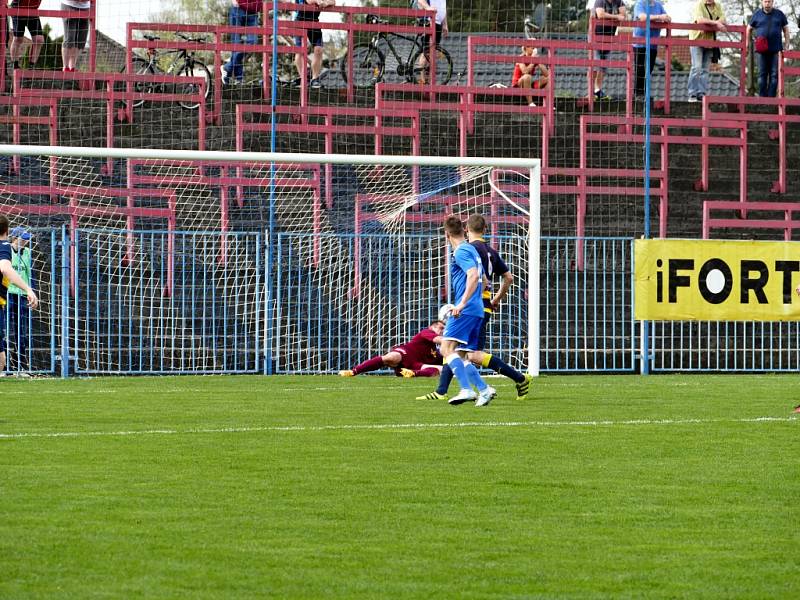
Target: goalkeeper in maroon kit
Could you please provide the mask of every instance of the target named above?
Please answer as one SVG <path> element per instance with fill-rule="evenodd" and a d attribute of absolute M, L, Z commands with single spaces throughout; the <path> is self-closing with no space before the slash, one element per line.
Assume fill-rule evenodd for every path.
<path fill-rule="evenodd" d="M 343 377 L 350 377 L 361 373 L 378 370 L 387 367 L 393 369 L 397 376 L 408 377 L 430 377 L 439 376 L 442 363 L 442 357 L 437 348 L 442 339 L 441 336 L 444 329 L 444 323 L 437 320 L 415 335 L 409 342 L 392 348 L 388 353 L 374 357 L 357 365 L 351 369 L 340 371 L 339 375 Z"/>

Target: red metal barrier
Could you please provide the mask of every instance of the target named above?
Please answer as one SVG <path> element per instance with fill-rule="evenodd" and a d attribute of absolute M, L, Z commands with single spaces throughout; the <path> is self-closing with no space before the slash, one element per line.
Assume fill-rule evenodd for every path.
<path fill-rule="evenodd" d="M 362 135 L 374 137 L 374 154 L 382 154 L 383 137 L 405 137 L 411 139 L 411 153 L 418 156 L 421 150 L 419 113 L 413 110 L 389 110 L 335 106 L 321 107 L 296 107 L 278 106 L 273 108 L 276 115 L 288 115 L 296 117 L 305 117 L 306 122 L 282 123 L 275 123 L 275 131 L 320 135 L 324 136 L 325 152 L 331 155 L 334 151 L 334 135 Z M 246 114 L 272 115 L 273 107 L 266 105 L 239 104 L 236 108 L 236 151 L 244 151 L 244 132 L 272 132 L 272 122 L 249 122 L 244 119 Z M 325 203 L 327 208 L 331 208 L 333 204 L 332 164 L 325 167 Z M 346 125 L 338 123 L 336 118 L 353 117 L 368 120 L 363 125 Z M 384 119 L 401 119 L 410 121 L 410 125 L 385 124 Z M 418 169 L 412 171 L 412 188 L 418 190 Z M 307 122 L 315 118 L 322 118 L 324 122 Z"/>
<path fill-rule="evenodd" d="M 127 180 L 129 189 L 139 185 L 168 186 L 176 195 L 180 186 L 203 186 L 219 188 L 220 216 L 220 230 L 223 234 L 221 244 L 220 261 L 225 264 L 227 256 L 227 245 L 225 233 L 229 231 L 229 188 L 236 188 L 236 200 L 239 207 L 243 207 L 244 199 L 243 188 L 256 188 L 263 190 L 271 185 L 281 189 L 292 188 L 310 191 L 313 195 L 313 206 L 318 207 L 320 203 L 320 165 L 304 164 L 283 164 L 275 165 L 276 173 L 271 173 L 271 165 L 263 163 L 236 163 L 208 161 L 175 161 L 156 159 L 129 159 L 127 165 Z M 158 172 L 163 167 L 176 169 L 166 175 Z M 315 234 L 320 232 L 319 222 L 315 221 Z M 142 172 L 147 169 L 155 169 L 155 172 Z M 219 173 L 209 174 L 212 169 Z"/>
<path fill-rule="evenodd" d="M 0 123 L 11 124 L 13 143 L 18 146 L 21 142 L 21 125 L 36 125 L 48 127 L 48 140 L 50 145 L 54 146 L 58 145 L 58 102 L 56 98 L 48 97 L 44 98 L 11 96 L 0 96 L 0 105 L 11 106 L 12 115 L 0 115 Z M 48 109 L 46 116 L 21 115 L 21 107 L 43 107 Z M 20 170 L 20 156 L 11 157 L 9 174 L 18 174 Z M 57 161 L 56 157 L 50 157 L 50 179 L 51 185 L 56 185 L 56 167 Z"/>
<path fill-rule="evenodd" d="M 43 17 L 54 17 L 84 19 L 89 20 L 89 72 L 94 72 L 96 68 L 96 2 L 92 2 L 87 10 L 58 10 L 9 8 L 6 2 L 0 2 L 0 18 L 5 22 L 8 17 L 18 16 Z M 0 72 L 0 90 L 5 91 L 5 73 L 7 40 L 6 30 L 5 26 L 0 26 L 0 65 L 4 65 Z"/>
<path fill-rule="evenodd" d="M 710 127 L 716 127 L 720 121 L 739 122 L 745 126 L 750 122 L 776 123 L 778 127 L 770 132 L 770 139 L 778 139 L 778 180 L 773 183 L 770 191 L 777 193 L 787 193 L 787 123 L 800 123 L 800 115 L 794 114 L 787 114 L 787 107 L 800 107 L 800 98 L 785 98 L 741 97 L 737 98 L 708 96 L 703 98 L 703 118 Z M 772 106 L 777 108 L 779 114 L 751 113 L 745 113 L 745 106 Z M 707 178 L 708 166 L 707 148 L 703 147 L 703 153 L 704 185 L 699 189 L 708 190 Z M 713 105 L 721 103 L 727 104 L 729 112 L 716 112 L 712 109 Z M 747 196 L 747 187 L 743 186 L 740 193 L 740 200 L 745 203 Z M 742 166 L 742 174 L 746 175 L 747 161 Z M 739 112 L 730 112 L 731 108 Z"/>
<path fill-rule="evenodd" d="M 785 88 L 786 84 L 786 78 L 793 76 L 795 77 L 800 76 L 800 51 L 783 50 L 782 59 L 779 63 L 779 71 L 778 69 L 779 83 L 778 89 L 780 97 L 786 97 L 786 92 Z M 792 65 L 786 63 L 793 60 L 796 64 Z"/>
<path fill-rule="evenodd" d="M 188 100 L 198 104 L 198 150 L 205 150 L 205 81 L 201 78 L 166 75 L 134 75 L 113 73 L 47 72 L 35 70 L 15 70 L 14 75 L 14 95 L 18 97 L 66 99 L 73 98 L 106 101 L 106 146 L 110 148 L 114 147 L 114 118 L 126 116 L 124 110 L 117 111 L 117 102 L 131 101 L 145 99 L 158 102 L 175 102 Z M 132 86 L 137 83 L 159 83 L 175 85 L 178 90 L 181 84 L 188 83 L 197 87 L 196 93 L 171 93 L 131 91 Z M 91 89 L 86 91 L 58 88 L 22 87 L 25 80 L 54 81 L 69 82 L 76 81 L 89 83 Z M 113 173 L 113 159 L 108 158 L 103 174 L 109 175 Z M 115 84 L 129 84 L 127 90 L 115 90 Z M 95 90 L 96 81 L 105 84 L 105 89 Z"/>
<path fill-rule="evenodd" d="M 62 202 L 46 204 L 15 204 L 0 205 L 4 215 L 70 216 L 70 237 L 74 240 L 74 232 L 79 226 L 78 218 L 91 217 L 107 218 L 122 217 L 126 218 L 126 228 L 127 248 L 125 262 L 132 263 L 135 259 L 135 254 L 133 233 L 136 218 L 158 218 L 167 220 L 168 240 L 167 281 L 165 282 L 164 295 L 171 295 L 174 278 L 174 232 L 176 228 L 176 197 L 174 191 L 161 188 L 142 188 L 130 189 L 105 187 L 14 185 L 0 185 L 0 191 L 18 196 L 47 196 L 51 198 L 63 197 L 67 199 L 67 205 Z M 88 206 L 79 204 L 80 198 L 96 198 L 107 197 L 125 199 L 125 206 Z M 167 208 L 137 207 L 135 200 L 137 198 L 164 198 L 167 202 Z M 76 272 L 75 249 L 73 244 L 71 251 L 71 294 L 75 293 Z"/>
<path fill-rule="evenodd" d="M 243 52 L 262 55 L 262 82 L 264 98 L 270 98 L 273 21 L 270 16 L 273 4 L 265 1 L 260 25 L 256 27 L 133 22 L 127 24 L 127 69 L 130 74 L 135 50 L 175 50 L 182 49 L 195 52 L 207 52 L 214 55 L 213 68 L 209 65 L 214 83 L 212 87 L 214 99 L 209 112 L 209 120 L 215 124 L 221 124 L 222 85 L 221 74 L 222 52 Z M 347 31 L 348 55 L 352 55 L 354 33 L 360 32 L 374 33 L 383 31 L 413 35 L 430 35 L 432 50 L 435 38 L 435 24 L 432 18 L 429 26 L 418 25 L 357 23 L 353 22 L 357 16 L 373 14 L 383 17 L 393 17 L 413 20 L 431 15 L 430 11 L 404 8 L 354 7 L 325 7 L 322 11 L 342 14 L 343 23 L 331 23 L 278 19 L 278 35 L 301 39 L 301 45 L 276 45 L 278 54 L 297 54 L 301 56 L 303 71 L 307 62 L 307 30 L 312 29 Z M 212 37 L 206 42 L 192 42 L 180 39 L 158 40 L 137 39 L 136 33 L 145 32 L 158 32 L 203 34 Z M 260 43 L 255 44 L 223 42 L 224 37 L 233 33 L 259 37 Z M 308 106 L 308 83 L 304 77 L 300 77 L 300 106 Z M 304 5 L 281 3 L 277 5 L 279 11 L 291 11 L 302 10 Z M 354 100 L 352 71 L 347 84 L 347 95 L 349 103 Z M 431 56 L 432 69 L 435 58 L 435 51 Z"/>
<path fill-rule="evenodd" d="M 388 84 L 380 83 L 376 86 L 375 101 L 377 110 L 392 111 L 407 109 L 418 111 L 446 111 L 458 113 L 459 126 L 459 156 L 468 156 L 467 135 L 474 130 L 473 113 L 512 113 L 538 115 L 542 117 L 542 161 L 546 166 L 548 153 L 547 116 L 551 109 L 543 106 L 513 105 L 490 102 L 479 102 L 477 98 L 492 97 L 506 97 L 545 96 L 548 91 L 542 90 L 511 88 L 489 88 L 473 86 L 447 85 L 426 86 L 424 90 L 400 84 Z M 396 93 L 419 95 L 427 100 L 388 99 L 387 94 Z M 435 101 L 437 95 L 448 94 L 459 96 L 457 102 Z"/>
<path fill-rule="evenodd" d="M 784 230 L 784 241 L 792 241 L 792 231 L 800 228 L 800 215 L 797 219 L 794 214 L 800 214 L 800 202 L 747 201 L 748 212 L 783 212 L 783 219 L 761 219 L 734 217 L 713 217 L 711 212 L 721 210 L 730 211 L 734 210 L 738 211 L 741 207 L 741 203 L 736 201 L 727 201 L 709 200 L 703 202 L 703 239 L 709 239 L 711 229 L 761 229 Z"/>

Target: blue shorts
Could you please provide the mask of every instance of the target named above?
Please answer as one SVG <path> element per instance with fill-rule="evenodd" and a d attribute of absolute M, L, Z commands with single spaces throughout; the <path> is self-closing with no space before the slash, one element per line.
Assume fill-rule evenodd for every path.
<path fill-rule="evenodd" d="M 0 311 L 0 352 L 6 352 L 6 323 L 8 312 L 4 306 Z"/>
<path fill-rule="evenodd" d="M 462 315 L 457 318 L 450 317 L 447 321 L 443 335 L 444 339 L 454 340 L 459 342 L 459 346 L 455 349 L 465 351 L 475 351 L 480 349 L 479 343 L 483 326 L 484 317 Z"/>

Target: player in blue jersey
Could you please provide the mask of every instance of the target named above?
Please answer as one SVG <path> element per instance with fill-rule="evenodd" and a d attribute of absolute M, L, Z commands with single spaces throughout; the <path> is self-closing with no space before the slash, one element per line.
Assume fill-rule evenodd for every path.
<path fill-rule="evenodd" d="M 477 251 L 467 242 L 462 222 L 457 216 L 451 215 L 445 220 L 444 227 L 446 237 L 453 251 L 450 273 L 453 296 L 457 301 L 446 324 L 440 347 L 441 354 L 460 384 L 460 392 L 448 401 L 452 406 L 473 400 L 476 406 L 486 406 L 496 395 L 496 391 L 485 383 L 468 357 L 469 353 L 478 350 L 484 313 L 482 295 L 483 268 Z M 472 388 L 473 384 L 477 388 L 478 394 Z"/>
<path fill-rule="evenodd" d="M 8 219 L 0 214 L 0 273 L 2 277 L 0 284 L 0 375 L 5 374 L 6 362 L 6 317 L 7 293 L 9 286 L 13 284 L 25 292 L 29 308 L 34 309 L 38 306 L 38 298 L 29 286 L 12 267 L 12 252 L 11 245 L 8 239 L 10 225 Z"/>
<path fill-rule="evenodd" d="M 470 243 L 479 254 L 486 279 L 482 297 L 484 310 L 483 322 L 477 351 L 470 354 L 470 358 L 474 364 L 488 368 L 513 380 L 516 384 L 517 400 L 526 400 L 533 376 L 518 371 L 497 357 L 485 352 L 486 331 L 492 315 L 506 295 L 513 281 L 513 275 L 497 251 L 485 241 L 486 223 L 484 216 L 475 214 L 469 217 L 467 224 L 467 232 Z M 441 374 L 437 390 L 416 399 L 427 399 L 444 400 L 452 378 L 452 373 L 446 364 Z M 492 278 L 501 278 L 501 283 L 494 295 L 489 284 Z"/>

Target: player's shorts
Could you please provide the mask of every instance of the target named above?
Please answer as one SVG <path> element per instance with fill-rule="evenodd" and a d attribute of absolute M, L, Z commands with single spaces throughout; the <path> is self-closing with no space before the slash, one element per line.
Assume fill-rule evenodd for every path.
<path fill-rule="evenodd" d="M 85 47 L 88 36 L 89 20 L 82 18 L 64 18 L 64 31 L 63 46 L 69 48 L 75 48 L 82 49 Z M 66 11 L 87 10 L 89 9 L 78 9 L 62 4 L 60 9 Z"/>
<path fill-rule="evenodd" d="M 24 37 L 26 27 L 30 33 L 31 37 L 40 36 L 44 36 L 42 25 L 39 17 L 12 17 L 12 23 L 13 37 Z"/>
<path fill-rule="evenodd" d="M 457 341 L 459 344 L 455 350 L 470 351 L 476 351 L 480 349 L 479 343 L 483 326 L 484 317 L 462 315 L 457 318 L 450 317 L 447 321 L 443 335 L 443 339 Z"/>
<path fill-rule="evenodd" d="M 308 29 L 307 34 L 308 42 L 311 47 L 322 47 L 323 45 L 322 29 Z M 320 18 L 319 12 L 302 11 L 298 11 L 295 21 L 314 22 L 318 22 Z M 301 46 L 303 42 L 302 37 L 296 35 L 295 39 L 295 43 L 297 46 Z"/>
<path fill-rule="evenodd" d="M 443 28 L 442 24 L 437 23 L 435 26 L 435 44 L 439 45 L 441 41 L 443 33 Z M 421 39 L 421 43 L 423 48 L 427 52 L 430 42 L 430 35 L 423 35 Z M 422 19 L 418 25 L 423 26 L 427 26 L 427 19 Z"/>
<path fill-rule="evenodd" d="M 594 60 L 609 60 L 610 54 L 610 50 L 594 50 Z M 603 66 L 604 67 L 595 67 L 595 70 L 605 73 L 607 72 L 607 68 Z"/>
<path fill-rule="evenodd" d="M 4 306 L 0 311 L 0 352 L 6 352 L 6 327 L 7 311 Z"/>
<path fill-rule="evenodd" d="M 479 336 L 477 344 L 478 344 L 477 350 L 484 350 L 486 345 L 486 336 L 489 323 L 491 319 L 492 313 L 485 313 L 482 322 Z"/>

